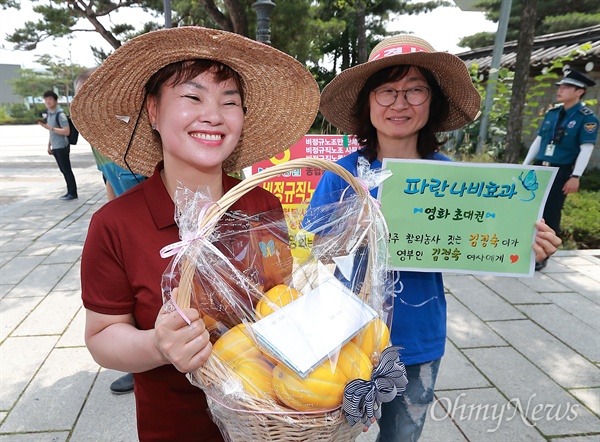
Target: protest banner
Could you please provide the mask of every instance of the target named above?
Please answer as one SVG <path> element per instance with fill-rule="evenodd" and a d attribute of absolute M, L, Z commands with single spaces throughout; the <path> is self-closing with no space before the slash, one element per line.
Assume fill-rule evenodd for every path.
<path fill-rule="evenodd" d="M 303 234 L 297 235 L 302 220 L 311 197 L 322 174 L 321 169 L 304 168 L 283 174 L 275 178 L 265 181 L 261 186 L 279 198 L 286 213 L 290 235 L 290 243 L 295 257 L 300 259 L 307 254 L 312 244 L 311 237 Z M 252 175 L 276 164 L 283 163 L 296 158 L 316 158 L 334 162 L 359 148 L 355 138 L 344 135 L 305 135 L 300 141 L 284 152 L 270 159 L 252 165 Z"/>

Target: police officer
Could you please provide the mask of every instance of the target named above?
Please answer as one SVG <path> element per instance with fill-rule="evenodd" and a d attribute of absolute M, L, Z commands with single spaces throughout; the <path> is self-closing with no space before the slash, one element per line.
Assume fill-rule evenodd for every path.
<path fill-rule="evenodd" d="M 560 229 L 561 212 L 567 195 L 579 191 L 579 181 L 590 159 L 598 133 L 599 120 L 594 113 L 580 102 L 588 87 L 597 84 L 590 77 L 576 70 L 565 71 L 564 79 L 555 84 L 558 86 L 557 99 L 563 104 L 548 111 L 539 130 L 538 135 L 531 145 L 523 164 L 534 164 L 559 168 L 546 203 L 543 216 L 547 224 L 559 235 Z M 547 259 L 536 265 L 536 270 L 541 270 L 547 264 Z"/>

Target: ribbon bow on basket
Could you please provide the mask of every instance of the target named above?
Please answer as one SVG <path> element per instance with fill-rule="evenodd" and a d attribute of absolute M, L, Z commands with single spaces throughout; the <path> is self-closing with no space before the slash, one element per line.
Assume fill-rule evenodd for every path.
<path fill-rule="evenodd" d="M 347 384 L 345 388 L 342 408 L 350 425 L 360 422 L 370 427 L 372 417 L 381 418 L 381 403 L 392 401 L 397 396 L 401 396 L 406 389 L 408 381 L 404 364 L 400 360 L 398 351 L 401 347 L 389 347 L 382 352 L 380 361 L 377 367 L 373 370 L 370 381 L 356 379 Z"/>

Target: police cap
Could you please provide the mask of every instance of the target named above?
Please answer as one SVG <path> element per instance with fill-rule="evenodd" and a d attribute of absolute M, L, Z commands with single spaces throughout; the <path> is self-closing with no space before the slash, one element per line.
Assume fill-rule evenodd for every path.
<path fill-rule="evenodd" d="M 579 88 L 585 88 L 593 86 L 597 83 L 585 74 L 575 70 L 569 70 L 565 71 L 564 78 L 560 81 L 554 84 L 559 85 L 566 85 L 575 86 Z"/>

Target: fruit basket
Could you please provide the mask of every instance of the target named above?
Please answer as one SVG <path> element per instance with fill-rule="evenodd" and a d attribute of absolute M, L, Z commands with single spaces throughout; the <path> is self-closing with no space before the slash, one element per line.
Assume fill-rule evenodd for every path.
<path fill-rule="evenodd" d="M 255 322 L 265 315 L 265 306 L 260 304 L 265 297 L 275 308 L 282 307 L 282 292 L 286 294 L 286 308 L 300 303 L 290 302 L 309 298 L 290 287 L 283 289 L 276 287 L 265 293 L 259 292 L 263 297 L 259 303 L 250 302 L 238 308 L 225 309 L 236 317 L 238 325 L 226 327 L 213 344 L 213 352 L 203 367 L 187 375 L 191 382 L 205 391 L 212 418 L 219 426 L 225 439 L 233 442 L 264 441 L 354 441 L 364 428 L 360 422 L 350 426 L 346 408 L 341 406 L 345 388 L 352 379 L 370 377 L 377 369 L 378 359 L 389 340 L 389 331 L 384 323 L 392 321 L 383 317 L 391 312 L 391 298 L 386 281 L 387 249 L 387 230 L 376 201 L 372 200 L 366 186 L 345 169 L 332 162 L 315 159 L 299 159 L 271 167 L 243 181 L 224 195 L 216 204 L 210 204 L 203 208 L 196 229 L 203 239 L 209 237 L 217 222 L 237 200 L 269 178 L 304 167 L 316 168 L 336 173 L 351 185 L 356 194 L 358 219 L 363 225 L 354 225 L 352 229 L 360 233 L 360 238 L 334 238 L 334 243 L 350 241 L 346 249 L 356 250 L 358 246 L 367 249 L 364 283 L 360 284 L 360 291 L 351 294 L 377 314 L 367 322 L 371 328 L 370 339 L 377 339 L 366 362 L 360 337 L 366 341 L 366 318 L 360 332 L 343 341 L 336 353 L 301 376 L 277 359 L 275 354 L 260 347 L 260 355 L 254 346 L 257 342 Z M 198 275 L 197 253 L 202 253 L 202 246 L 179 255 L 177 299 L 170 299 L 176 309 L 194 306 L 195 279 Z M 324 266 L 317 258 L 317 263 L 299 265 L 295 262 L 292 272 L 304 275 Z M 252 284 L 241 281 L 240 285 L 250 292 L 257 292 Z M 275 289 L 279 290 L 274 298 L 266 296 Z M 373 324 L 384 324 L 376 329 L 382 333 L 372 331 Z"/>

